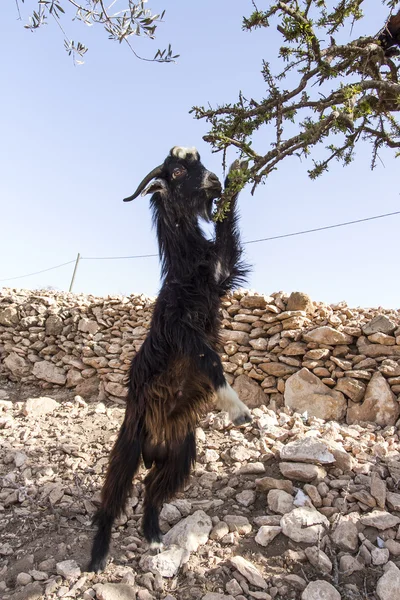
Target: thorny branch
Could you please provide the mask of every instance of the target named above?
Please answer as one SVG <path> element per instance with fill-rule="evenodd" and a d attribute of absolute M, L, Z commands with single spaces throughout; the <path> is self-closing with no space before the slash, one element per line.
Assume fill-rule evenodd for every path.
<path fill-rule="evenodd" d="M 336 159 L 346 165 L 353 160 L 356 146 L 361 140 L 372 144 L 372 169 L 376 166 L 380 148 L 386 147 L 396 149 L 400 147 L 400 126 L 395 116 L 400 110 L 399 60 L 400 50 L 400 11 L 394 12 L 400 0 L 383 0 L 389 11 L 389 17 L 381 30 L 375 36 L 361 37 L 339 45 L 332 36 L 341 29 L 363 18 L 362 7 L 364 0 L 340 0 L 332 9 L 332 4 L 321 0 L 288 0 L 269 2 L 267 10 L 261 11 L 253 3 L 254 11 L 243 23 L 243 29 L 268 28 L 273 20 L 284 40 L 278 54 L 284 65 L 278 74 L 273 73 L 268 62 L 263 62 L 262 73 L 267 89 L 265 97 L 259 100 L 247 99 L 241 92 L 238 102 L 213 108 L 195 107 L 191 110 L 197 119 L 205 119 L 212 126 L 204 139 L 210 143 L 215 151 L 225 153 L 231 146 L 239 149 L 242 157 L 249 160 L 250 165 L 247 170 L 234 173 L 229 189 L 219 203 L 216 218 L 221 220 L 229 207 L 229 198 L 247 183 L 252 183 L 252 193 L 285 158 L 294 155 L 302 159 L 307 157 L 324 142 L 327 156 L 322 160 L 313 160 L 313 166 L 307 171 L 312 180 L 327 171 L 331 162 Z M 256 150 L 253 145 L 254 133 L 264 129 L 264 138 L 269 139 L 270 148 Z M 284 89 L 280 83 L 290 74 L 291 85 Z"/>
<path fill-rule="evenodd" d="M 111 40 L 122 42 L 126 42 L 136 57 L 142 60 L 157 62 L 173 62 L 179 55 L 173 55 L 170 44 L 165 50 L 158 50 L 153 58 L 144 58 L 138 55 L 132 46 L 129 39 L 133 36 L 154 39 L 158 24 L 162 22 L 165 11 L 160 14 L 153 13 L 145 7 L 147 0 L 126 0 L 125 8 L 116 10 L 115 6 L 119 0 L 113 0 L 107 9 L 104 0 L 88 0 L 84 2 L 73 0 L 37 0 L 37 9 L 33 11 L 29 18 L 26 28 L 33 31 L 46 24 L 50 15 L 55 20 L 65 36 L 64 45 L 69 55 L 83 57 L 88 48 L 80 42 L 75 42 L 66 35 L 61 23 L 61 18 L 66 15 L 66 10 L 72 9 L 71 20 L 77 20 L 88 26 L 101 24 Z M 76 60 L 76 64 L 81 64 L 83 60 Z M 16 1 L 19 13 L 18 0 Z"/>

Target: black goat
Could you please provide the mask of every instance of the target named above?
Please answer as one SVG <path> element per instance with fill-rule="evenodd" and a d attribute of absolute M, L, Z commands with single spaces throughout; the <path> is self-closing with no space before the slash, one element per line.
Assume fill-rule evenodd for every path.
<path fill-rule="evenodd" d="M 146 468 L 150 470 L 145 479 L 143 530 L 146 540 L 155 545 L 161 542 L 159 515 L 162 505 L 184 486 L 196 457 L 195 430 L 201 416 L 209 409 L 212 399 L 216 397 L 216 407 L 228 411 L 233 422 L 237 425 L 252 421 L 250 412 L 226 381 L 217 348 L 220 323 L 219 310 L 221 297 L 244 278 L 247 270 L 241 262 L 241 251 L 235 206 L 237 195 L 233 198 L 230 211 L 225 220 L 215 224 L 215 238 L 212 242 L 206 238 L 199 225 L 199 218 L 211 220 L 213 200 L 221 195 L 221 185 L 216 175 L 205 169 L 195 148 L 174 147 L 164 162 L 145 177 L 134 194 L 124 201 L 130 201 L 139 195 L 152 194 L 151 203 L 162 265 L 162 287 L 156 302 L 148 336 L 131 364 L 125 417 L 112 451 L 102 494 L 101 506 L 93 519 L 98 528 L 94 540 L 89 571 L 98 571 L 104 569 L 109 548 L 112 525 L 123 509 L 142 456 Z"/>

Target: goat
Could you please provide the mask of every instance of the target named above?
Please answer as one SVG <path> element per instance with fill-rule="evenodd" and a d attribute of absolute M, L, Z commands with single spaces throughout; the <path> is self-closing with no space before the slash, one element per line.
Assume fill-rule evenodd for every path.
<path fill-rule="evenodd" d="M 145 537 L 152 547 L 159 546 L 162 538 L 159 523 L 159 513 L 164 502 L 172 498 L 184 485 L 196 460 L 195 431 L 201 417 L 210 407 L 211 400 L 216 397 L 216 408 L 228 411 L 233 424 L 240 425 L 251 421 L 251 413 L 226 381 L 217 348 L 220 323 L 219 310 L 221 297 L 245 278 L 247 270 L 242 262 L 236 210 L 237 193 L 233 198 L 230 211 L 224 221 L 215 224 L 215 239 L 208 240 L 199 224 L 199 218 L 211 220 L 214 200 L 220 196 L 222 189 L 218 177 L 203 166 L 196 148 L 173 147 L 164 162 L 145 177 L 134 194 L 124 201 L 130 201 L 140 195 L 152 194 L 150 202 L 157 235 L 162 271 L 162 286 L 156 302 L 148 334 L 143 344 L 131 362 L 125 417 L 112 451 L 101 498 L 101 505 L 94 518 L 97 531 L 94 538 L 89 572 L 104 570 L 109 547 L 113 522 L 124 508 L 132 481 L 142 457 L 145 467 L 150 470 L 144 480 L 145 488 L 144 512 L 142 526 Z M 237 160 L 231 168 L 240 166 Z"/>

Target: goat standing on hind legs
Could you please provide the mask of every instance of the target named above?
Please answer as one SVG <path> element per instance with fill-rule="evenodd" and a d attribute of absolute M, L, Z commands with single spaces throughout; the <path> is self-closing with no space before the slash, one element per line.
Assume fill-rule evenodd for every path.
<path fill-rule="evenodd" d="M 199 218 L 211 220 L 213 202 L 221 193 L 221 185 L 216 175 L 205 169 L 195 148 L 174 147 L 164 162 L 145 177 L 134 194 L 125 201 L 131 201 L 140 194 L 153 194 L 150 201 L 157 235 L 162 266 L 162 287 L 156 302 L 148 335 L 131 365 L 125 417 L 112 451 L 102 494 L 101 506 L 93 519 L 97 527 L 89 569 L 96 572 L 104 569 L 109 548 L 113 522 L 123 510 L 142 456 L 146 468 L 150 469 L 144 481 L 145 489 L 143 533 L 150 544 L 159 545 L 162 539 L 158 516 L 164 502 L 172 498 L 184 485 L 196 460 L 195 428 L 215 397 L 217 408 L 227 411 L 236 426 L 252 421 L 250 412 L 226 381 L 220 358 L 216 350 L 220 325 L 219 311 L 221 298 L 245 277 L 246 269 L 241 262 L 241 249 L 237 224 L 236 204 L 237 194 L 232 199 L 230 211 L 224 221 L 215 224 L 215 240 L 207 240 L 199 225 Z"/>

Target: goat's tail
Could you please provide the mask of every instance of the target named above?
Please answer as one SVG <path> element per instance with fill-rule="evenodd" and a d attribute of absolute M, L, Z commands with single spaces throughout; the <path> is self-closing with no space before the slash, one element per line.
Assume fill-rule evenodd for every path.
<path fill-rule="evenodd" d="M 91 558 L 88 570 L 98 572 L 104 570 L 110 543 L 112 526 L 123 510 L 130 491 L 132 480 L 139 466 L 142 449 L 142 442 L 144 435 L 144 418 L 142 417 L 132 422 L 128 410 L 111 453 L 110 460 L 102 493 L 101 505 L 93 520 L 93 524 L 97 526 L 97 531 L 93 542 Z"/>

